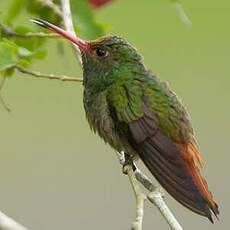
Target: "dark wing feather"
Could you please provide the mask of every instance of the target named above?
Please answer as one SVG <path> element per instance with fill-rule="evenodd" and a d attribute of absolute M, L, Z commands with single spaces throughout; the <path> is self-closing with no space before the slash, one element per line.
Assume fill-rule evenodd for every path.
<path fill-rule="evenodd" d="M 201 215 L 208 217 L 212 221 L 211 213 L 206 200 L 200 192 L 196 184 L 195 184 L 191 174 L 187 168 L 185 163 L 182 158 L 181 153 L 178 147 L 166 136 L 158 129 L 153 119 L 151 119 L 149 115 L 144 114 L 141 118 L 130 123 L 129 126 L 129 141 L 134 149 L 138 152 L 140 157 L 150 171 L 155 177 L 158 181 L 166 190 L 170 194 L 179 202 L 191 210 Z"/>

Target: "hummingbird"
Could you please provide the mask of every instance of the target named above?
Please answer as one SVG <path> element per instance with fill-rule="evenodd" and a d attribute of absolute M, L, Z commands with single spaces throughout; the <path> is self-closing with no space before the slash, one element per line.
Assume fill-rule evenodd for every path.
<path fill-rule="evenodd" d="M 205 180 L 202 176 L 199 169 L 203 167 L 204 163 L 201 157 L 192 126 L 191 119 L 186 109 L 176 95 L 171 89 L 166 81 L 156 76 L 144 65 L 142 56 L 138 53 L 137 49 L 128 43 L 124 38 L 117 36 L 104 36 L 92 41 L 86 41 L 81 39 L 50 23 L 40 19 L 33 19 L 32 22 L 58 34 L 67 39 L 78 46 L 80 50 L 82 59 L 84 96 L 83 101 L 85 112 L 90 128 L 115 150 L 119 152 L 124 151 L 129 158 L 135 160 L 140 158 L 152 174 L 167 192 L 176 200 L 184 206 L 196 213 L 207 218 L 213 223 L 212 213 L 216 216 L 219 214 L 218 206 L 215 202 Z"/>

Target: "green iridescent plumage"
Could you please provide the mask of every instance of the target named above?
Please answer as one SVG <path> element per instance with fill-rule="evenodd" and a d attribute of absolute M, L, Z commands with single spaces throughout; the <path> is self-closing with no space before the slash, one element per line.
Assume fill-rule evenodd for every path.
<path fill-rule="evenodd" d="M 86 110 L 90 109 L 89 117 L 91 117 L 93 112 L 94 107 L 98 108 L 98 103 L 96 98 L 100 95 L 104 95 L 108 107 L 112 106 L 119 122 L 122 123 L 128 123 L 138 119 L 143 115 L 143 98 L 145 95 L 147 102 L 149 111 L 153 116 L 156 123 L 161 131 L 171 139 L 175 141 L 188 143 L 193 134 L 189 117 L 185 109 L 176 96 L 170 89 L 167 83 L 152 74 L 143 64 L 141 56 L 137 53 L 136 49 L 131 46 L 120 37 L 108 37 L 106 38 L 92 43 L 91 49 L 104 48 L 106 49 L 110 56 L 104 59 L 90 53 L 83 51 L 84 87 L 85 85 L 85 102 Z M 99 127 L 95 127 L 96 131 Z"/>
<path fill-rule="evenodd" d="M 140 156 L 148 168 L 167 191 L 182 204 L 200 215 L 206 216 L 212 221 L 210 209 L 217 215 L 218 213 L 218 207 L 214 202 L 205 182 L 200 176 L 198 180 L 194 175 L 199 175 L 199 171 L 193 162 L 196 157 L 199 163 L 202 163 L 198 153 L 182 153 L 177 144 L 183 147 L 185 146 L 185 152 L 190 146 L 197 146 L 189 116 L 185 108 L 165 81 L 155 76 L 143 64 L 141 56 L 134 47 L 129 44 L 122 38 L 115 36 L 108 36 L 89 43 L 86 50 L 82 49 L 84 86 L 84 105 L 87 118 L 91 128 L 103 138 L 105 142 L 110 144 L 117 151 L 124 151 L 133 157 Z M 185 159 L 188 158 L 188 165 L 193 164 L 190 172 Z M 100 57 L 102 50 L 104 55 Z"/>
<path fill-rule="evenodd" d="M 142 61 L 142 57 L 137 50 L 120 37 L 112 36 L 103 37 L 91 42 L 86 42 L 69 34 L 63 30 L 49 23 L 42 20 L 32 20 L 37 24 L 57 33 L 77 44 L 81 50 L 83 67 L 84 105 L 87 119 L 92 130 L 100 135 L 106 143 L 108 143 L 117 151 L 123 151 L 135 159 L 139 156 L 150 171 L 164 188 L 179 202 L 194 212 L 207 217 L 213 223 L 211 211 L 216 215 L 219 215 L 218 206 L 214 201 L 205 181 L 201 175 L 196 165 L 197 164 L 203 165 L 195 139 L 190 119 L 186 110 L 175 94 L 171 90 L 166 82 L 152 74 L 152 72 L 146 68 Z"/>

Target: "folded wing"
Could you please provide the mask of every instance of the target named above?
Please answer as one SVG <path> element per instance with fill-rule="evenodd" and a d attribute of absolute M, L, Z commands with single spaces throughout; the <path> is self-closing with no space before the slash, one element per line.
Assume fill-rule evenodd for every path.
<path fill-rule="evenodd" d="M 181 148 L 160 131 L 154 121 L 148 116 L 144 114 L 140 119 L 134 121 L 129 124 L 130 138 L 129 140 L 134 148 L 139 153 L 140 157 L 150 171 L 158 181 L 166 190 L 171 195 L 179 202 L 197 214 L 208 217 L 211 222 L 213 222 L 210 208 L 216 216 L 218 212 L 217 204 L 215 204 L 204 180 L 200 174 L 198 169 L 195 164 L 191 164 L 185 161 Z"/>

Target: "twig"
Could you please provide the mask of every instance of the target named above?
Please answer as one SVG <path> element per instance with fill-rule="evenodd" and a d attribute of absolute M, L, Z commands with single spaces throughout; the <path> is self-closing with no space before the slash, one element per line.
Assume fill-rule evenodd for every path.
<path fill-rule="evenodd" d="M 130 181 L 134 190 L 136 198 L 136 220 L 132 225 L 132 230 L 142 230 L 143 212 L 144 214 L 143 208 L 144 210 L 144 201 L 146 197 L 145 195 L 140 189 L 137 183 L 138 180 L 146 189 L 150 191 L 151 192 L 147 195 L 147 199 L 157 207 L 164 218 L 169 225 L 172 230 L 183 230 L 183 229 L 174 216 L 168 207 L 163 199 L 162 190 L 155 185 L 154 185 L 150 179 L 142 172 L 135 166 L 136 168 L 135 173 L 131 165 L 126 165 L 124 168 L 125 172 L 127 172 Z M 123 166 L 125 162 L 125 157 L 124 152 L 120 152 L 122 153 L 117 153 L 120 163 Z M 137 227 L 138 228 L 133 228 L 133 227 Z M 136 224 L 138 223 L 139 225 Z"/>
<path fill-rule="evenodd" d="M 142 192 L 140 188 L 134 172 L 132 166 L 129 164 L 124 167 L 124 172 L 127 173 L 128 176 L 134 192 L 135 193 L 136 201 L 136 219 L 132 224 L 131 229 L 134 230 L 142 230 L 142 225 L 144 213 L 144 202 L 146 198 L 146 195 Z"/>
<path fill-rule="evenodd" d="M 67 31 L 73 35 L 76 36 L 74 29 L 72 20 L 72 16 L 70 7 L 70 3 L 69 0 L 61 0 L 61 4 L 63 13 L 63 17 L 64 25 Z M 76 53 L 77 58 L 81 65 L 82 65 L 82 61 L 80 51 L 78 46 L 72 43 L 71 44 L 74 49 L 75 55 Z"/>
<path fill-rule="evenodd" d="M 2 79 L 0 83 L 0 91 L 1 91 L 5 82 L 5 79 L 7 78 L 2 77 Z M 0 74 L 0 76 L 1 76 L 1 75 Z"/>
<path fill-rule="evenodd" d="M 82 79 L 78 78 L 74 78 L 62 75 L 63 76 L 57 76 L 53 74 L 42 74 L 38 72 L 27 70 L 25 69 L 20 66 L 16 65 L 15 68 L 19 71 L 25 74 L 34 76 L 38 78 L 41 78 L 53 80 L 54 79 L 64 81 L 69 81 L 82 82 Z"/>
<path fill-rule="evenodd" d="M 0 210 L 0 230 L 28 230 L 27 228 L 13 220 L 13 219 L 7 216 L 3 213 Z"/>
<path fill-rule="evenodd" d="M 55 33 L 46 33 L 40 32 L 36 33 L 30 32 L 23 35 L 19 35 L 22 37 L 29 38 L 33 37 L 48 38 L 61 38 L 61 36 Z"/>
<path fill-rule="evenodd" d="M 158 187 L 152 183 L 152 181 L 144 174 L 136 167 L 135 174 L 136 178 L 145 188 L 151 192 L 156 191 Z"/>
<path fill-rule="evenodd" d="M 26 38 L 36 37 L 43 38 L 56 38 L 61 37 L 61 36 L 55 33 L 41 33 L 43 32 L 35 33 L 31 32 L 24 34 L 19 34 L 14 31 L 11 27 L 0 24 L 0 28 L 3 32 L 5 34 L 10 36 Z"/>
<path fill-rule="evenodd" d="M 170 210 L 166 204 L 162 197 L 162 194 L 159 188 L 154 191 L 148 194 L 147 199 L 157 207 L 164 218 L 165 219 L 172 230 L 183 230 L 183 229 Z"/>
<path fill-rule="evenodd" d="M 6 78 L 4 77 L 3 77 L 1 82 L 0 83 L 0 103 L 2 104 L 3 108 L 6 108 L 4 109 L 8 112 L 12 111 L 10 109 L 5 102 L 1 94 L 1 91 L 5 82 Z"/>
<path fill-rule="evenodd" d="M 2 97 L 1 93 L 0 96 L 0 102 L 4 108 L 7 112 L 11 112 L 10 108 L 9 108 Z M 1 229 L 1 228 L 0 227 L 0 229 Z"/>
<path fill-rule="evenodd" d="M 61 10 L 58 5 L 54 4 L 52 0 L 37 0 L 35 1 L 39 2 L 44 6 L 50 7 L 56 14 L 62 18 L 63 16 L 63 14 Z"/>

